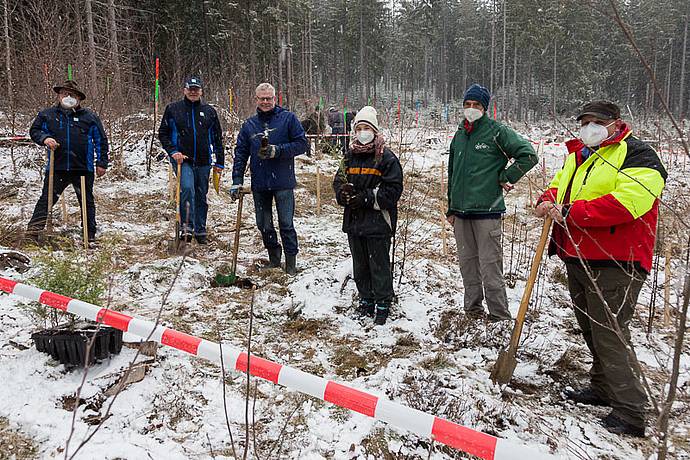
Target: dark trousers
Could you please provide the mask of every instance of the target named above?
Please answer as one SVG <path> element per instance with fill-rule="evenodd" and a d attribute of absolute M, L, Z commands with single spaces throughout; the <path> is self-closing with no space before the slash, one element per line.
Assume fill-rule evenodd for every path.
<path fill-rule="evenodd" d="M 590 271 L 606 303 L 603 302 L 583 267 L 577 263 L 567 263 L 568 286 L 575 309 L 575 314 L 584 338 L 593 358 L 592 366 L 590 371 L 591 385 L 594 390 L 609 399 L 615 415 L 629 423 L 644 427 L 646 396 L 638 375 L 634 370 L 627 346 L 633 347 L 630 343 L 629 323 L 633 315 L 638 296 L 646 275 L 637 271 L 629 271 L 616 267 L 592 268 Z M 612 329 L 615 320 L 624 335 L 623 341 Z M 614 320 L 607 312 L 607 308 L 616 316 Z"/>
<path fill-rule="evenodd" d="M 380 303 L 390 304 L 394 294 L 389 252 L 390 248 L 390 238 L 375 238 L 354 236 L 348 233 L 348 240 L 353 260 L 353 275 L 361 300 L 368 300 Z"/>
<path fill-rule="evenodd" d="M 252 193 L 254 202 L 256 222 L 258 228 L 261 234 L 265 248 L 269 250 L 281 248 L 274 226 L 273 221 L 272 203 L 275 202 L 278 218 L 279 230 L 284 251 L 286 255 L 296 255 L 298 252 L 298 244 L 296 231 L 293 222 L 295 205 L 294 192 L 291 188 L 284 190 L 254 191 Z"/>
<path fill-rule="evenodd" d="M 80 208 L 82 203 L 81 192 L 81 176 L 85 176 L 86 194 L 86 205 L 88 229 L 88 236 L 89 240 L 94 240 L 96 231 L 96 216 L 95 202 L 93 193 L 94 177 L 94 173 L 86 171 L 55 171 L 53 183 L 53 206 L 67 186 L 71 184 L 75 192 Z M 48 173 L 44 178 L 43 188 L 41 196 L 35 206 L 32 217 L 28 224 L 28 231 L 40 231 L 44 229 L 46 225 L 48 210 Z"/>

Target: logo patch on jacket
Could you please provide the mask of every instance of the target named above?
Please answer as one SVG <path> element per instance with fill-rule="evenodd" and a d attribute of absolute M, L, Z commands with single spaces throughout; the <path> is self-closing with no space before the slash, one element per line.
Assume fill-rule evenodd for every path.
<path fill-rule="evenodd" d="M 475 149 L 478 150 L 488 150 L 491 148 L 486 143 L 480 142 L 475 145 Z"/>
<path fill-rule="evenodd" d="M 205 113 L 204 112 L 200 112 L 200 116 L 204 117 L 205 115 Z"/>

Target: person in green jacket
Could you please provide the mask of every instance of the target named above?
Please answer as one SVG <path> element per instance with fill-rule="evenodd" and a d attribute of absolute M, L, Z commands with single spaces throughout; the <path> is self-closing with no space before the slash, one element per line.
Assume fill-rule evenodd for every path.
<path fill-rule="evenodd" d="M 463 103 L 465 120 L 459 127 L 451 143 L 448 171 L 448 221 L 453 225 L 461 274 L 464 286 L 464 309 L 467 316 L 476 319 L 486 316 L 482 302 L 485 297 L 490 321 L 510 320 L 503 270 L 503 254 L 501 242 L 501 218 L 506 209 L 503 194 L 511 190 L 516 182 L 538 162 L 537 156 L 529 141 L 523 138 L 508 127 L 486 116 L 490 98 L 489 90 L 477 84 L 473 84 L 464 92 Z"/>

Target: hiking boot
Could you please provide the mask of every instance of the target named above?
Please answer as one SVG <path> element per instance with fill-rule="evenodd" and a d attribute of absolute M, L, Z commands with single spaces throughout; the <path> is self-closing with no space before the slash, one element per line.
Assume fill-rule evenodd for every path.
<path fill-rule="evenodd" d="M 277 248 L 268 249 L 269 261 L 268 265 L 264 268 L 279 268 L 281 264 L 282 249 L 279 245 Z"/>
<path fill-rule="evenodd" d="M 645 426 L 639 426 L 626 422 L 612 412 L 600 420 L 602 424 L 609 432 L 621 435 L 621 434 L 644 438 L 645 436 Z"/>
<path fill-rule="evenodd" d="M 565 390 L 564 394 L 566 398 L 574 402 L 594 406 L 602 406 L 606 407 L 610 406 L 610 401 L 604 396 L 590 387 L 579 390 Z"/>
<path fill-rule="evenodd" d="M 297 275 L 296 274 L 296 255 L 290 255 L 286 254 L 285 257 L 286 262 L 285 267 L 285 271 L 288 275 L 293 276 Z"/>
<path fill-rule="evenodd" d="M 195 235 L 195 238 L 198 244 L 201 245 L 206 245 L 208 244 L 208 240 L 206 235 Z"/>
<path fill-rule="evenodd" d="M 383 325 L 385 324 L 389 314 L 389 304 L 385 303 L 377 303 L 375 307 L 375 314 L 374 325 Z"/>
<path fill-rule="evenodd" d="M 374 317 L 375 311 L 375 303 L 371 300 L 365 299 L 361 299 L 356 310 L 357 314 L 364 316 Z"/>

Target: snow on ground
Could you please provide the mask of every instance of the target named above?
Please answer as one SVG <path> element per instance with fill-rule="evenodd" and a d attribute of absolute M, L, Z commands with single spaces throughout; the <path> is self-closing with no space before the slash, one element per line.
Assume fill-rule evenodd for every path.
<path fill-rule="evenodd" d="M 252 351 L 260 356 L 330 379 L 347 383 L 452 421 L 568 458 L 650 459 L 654 441 L 613 436 L 596 422 L 606 410 L 569 404 L 562 396 L 563 388 L 586 385 L 589 359 L 575 323 L 559 260 L 545 260 L 534 294 L 512 383 L 504 389 L 491 383 L 489 375 L 500 348 L 508 343 L 512 325 L 468 322 L 461 312 L 463 290 L 455 260 L 452 233 L 446 229 L 447 254 L 443 254 L 440 171 L 447 166 L 447 150 L 454 128 L 389 130 L 387 135 L 406 168 L 406 189 L 401 206 L 395 258 L 398 302 L 387 325 L 379 328 L 353 314 L 356 290 L 349 276 L 351 261 L 345 235 L 340 231 L 341 212 L 334 202 L 330 184 L 339 159 L 320 155 L 299 157 L 296 168 L 298 178 L 296 224 L 301 247 L 296 278 L 290 278 L 278 270 L 259 272 L 257 265 L 265 256 L 253 219 L 251 196 L 244 205 L 238 272 L 257 283 Z M 222 373 L 217 366 L 166 347 L 159 347 L 157 359 L 142 382 L 132 384 L 119 394 L 102 429 L 81 450 L 77 458 L 233 458 L 223 407 Z M 166 254 L 175 215 L 169 201 L 166 162 L 156 163 L 149 178 L 143 164 L 149 141 L 142 133 L 114 133 L 118 166 L 96 184 L 100 248 L 112 253 L 113 264 L 110 290 L 113 306 L 130 314 L 153 320 L 183 258 Z M 250 393 L 250 444 L 259 448 L 258 458 L 460 458 L 456 451 L 369 418 L 252 378 Z M 30 336 L 35 329 L 21 298 L 1 295 L 0 304 L 0 417 L 14 434 L 31 440 L 38 458 L 60 458 L 73 421 L 66 398 L 73 397 L 82 379 L 82 371 L 67 369 L 33 348 Z M 246 347 L 251 292 L 237 288 L 210 288 L 212 274 L 228 266 L 236 208 L 225 195 L 210 191 L 209 227 L 212 240 L 207 248 L 196 247 L 184 264 L 162 312 L 162 324 L 187 333 L 242 348 Z M 504 228 L 505 273 L 516 283 L 508 290 L 512 313 L 516 314 L 542 222 L 530 216 L 529 203 L 563 162 L 563 143 L 547 128 L 526 133 L 535 142 L 545 140 L 544 160 L 506 198 L 508 208 Z M 40 191 L 40 150 L 32 146 L 14 151 L 20 168 L 15 176 L 5 148 L 0 158 L 0 183 L 19 187 L 19 194 L 2 201 L 2 220 L 24 226 Z M 103 395 L 135 356 L 135 350 L 125 347 L 120 354 L 89 368 L 70 446 L 71 453 L 93 427 L 85 422 L 102 416 L 113 398 Z M 653 274 L 642 292 L 632 337 L 656 395 L 664 384 L 672 350 L 672 330 L 656 323 L 654 333 L 645 335 Z M 244 446 L 246 376 L 228 373 L 225 380 L 227 414 L 239 456 Z M 674 407 L 671 437 L 676 458 L 689 458 L 687 438 L 690 427 L 687 395 L 690 359 L 683 355 L 679 400 Z M 58 229 L 79 241 L 77 200 L 69 190 L 67 225 L 57 203 Z M 672 168 L 667 193 L 683 205 L 683 168 Z M 677 306 L 682 279 L 675 275 L 670 302 Z M 318 211 L 315 191 L 317 164 L 320 170 L 322 206 Z M 24 274 L 2 271 L 0 275 L 28 281 L 37 269 Z M 660 306 L 664 279 L 662 257 L 656 299 Z M 676 258 L 673 274 L 685 271 Z M 23 248 L 30 256 L 40 252 L 38 248 Z"/>

